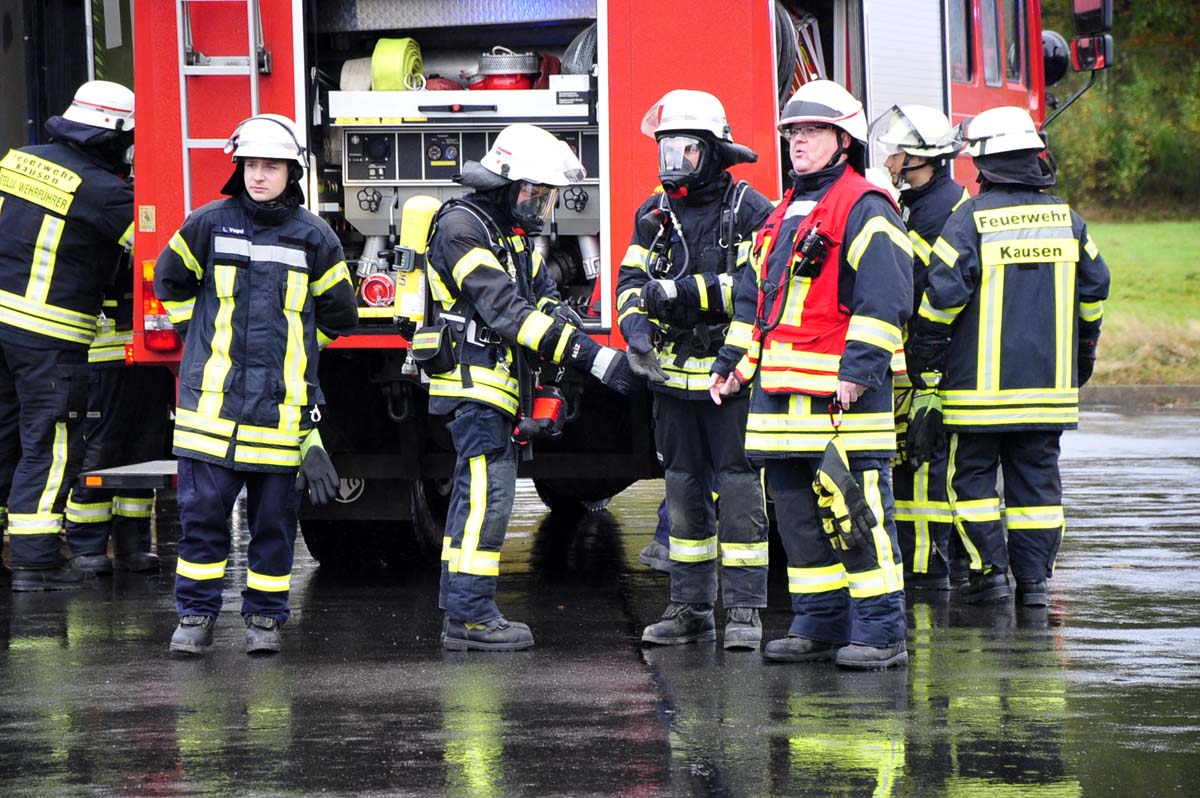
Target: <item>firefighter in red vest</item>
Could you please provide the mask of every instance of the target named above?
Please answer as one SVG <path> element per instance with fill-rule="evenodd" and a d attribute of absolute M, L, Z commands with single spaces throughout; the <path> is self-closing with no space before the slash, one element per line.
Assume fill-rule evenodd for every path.
<path fill-rule="evenodd" d="M 879 669 L 907 663 L 902 566 L 896 539 L 888 463 L 895 450 L 891 364 L 912 306 L 912 248 L 891 197 L 863 177 L 867 132 L 862 105 L 837 83 L 818 79 L 801 87 L 783 109 L 778 129 L 790 145 L 793 185 L 755 239 L 752 265 L 756 279 L 739 283 L 739 295 L 751 294 L 755 311 L 751 338 L 745 350 L 721 353 L 713 372 L 710 391 L 715 402 L 753 382 L 745 447 L 752 460 L 763 463 L 789 564 L 788 577 L 794 615 L 787 637 L 767 643 L 762 654 L 769 661 L 797 662 L 834 659 L 839 666 L 852 669 Z"/>
<path fill-rule="evenodd" d="M 951 177 L 949 164 L 963 146 L 956 127 L 936 108 L 919 105 L 894 106 L 872 122 L 868 137 L 882 155 L 894 186 L 900 190 L 901 213 L 913 245 L 914 316 L 925 288 L 932 247 L 951 212 L 971 195 Z M 895 497 L 897 534 L 905 567 L 904 582 L 906 590 L 946 591 L 950 588 L 949 560 L 951 556 L 953 520 L 946 494 L 946 447 L 922 454 L 926 462 L 919 462 L 902 444 L 893 463 L 892 482 Z M 902 363 L 897 363 L 894 379 L 897 434 L 903 442 L 914 392 Z"/>
<path fill-rule="evenodd" d="M 1065 527 L 1058 462 L 1061 432 L 1078 426 L 1078 391 L 1091 375 L 1111 276 L 1082 219 L 1061 199 L 1047 192 L 1056 180 L 1052 168 L 1039 156 L 1046 146 L 1026 109 L 1000 106 L 980 113 L 966 127 L 967 150 L 980 173 L 980 193 L 953 212 L 932 248 L 928 284 L 906 347 L 910 377 L 917 387 L 936 386 L 924 408 L 918 407 L 909 431 L 912 444 L 923 437 L 920 420 L 940 420 L 950 434 L 948 497 L 971 560 L 969 581 L 959 594 L 965 603 L 1005 601 L 1013 595 L 1008 573 L 1011 564 L 1019 604 L 1030 608 L 1047 605 L 1047 585 Z M 996 469 L 1003 468 L 1005 497 L 1002 519 Z M 933 365 L 939 365 L 940 380 L 931 379 Z"/>

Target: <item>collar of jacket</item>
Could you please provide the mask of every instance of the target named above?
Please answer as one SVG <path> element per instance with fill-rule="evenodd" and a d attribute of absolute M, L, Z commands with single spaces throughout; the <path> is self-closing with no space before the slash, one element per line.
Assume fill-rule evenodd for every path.
<path fill-rule="evenodd" d="M 975 157 L 974 162 L 979 174 L 979 181 L 982 191 L 988 191 L 992 185 L 1001 184 L 1027 187 L 1035 191 L 1055 185 L 1055 175 L 1053 170 L 1037 153 L 1030 151 L 1014 152 Z"/>
<path fill-rule="evenodd" d="M 269 203 L 260 203 L 250 198 L 247 192 L 243 192 L 236 197 L 250 217 L 252 222 L 256 225 L 265 226 L 278 226 L 291 216 L 293 209 L 276 200 Z"/>
<path fill-rule="evenodd" d="M 952 179 L 948 165 L 942 165 L 936 169 L 929 181 L 919 187 L 904 189 L 901 193 L 901 203 L 906 207 L 911 207 L 925 195 L 933 191 L 945 182 Z"/>
<path fill-rule="evenodd" d="M 848 163 L 842 163 L 811 173 L 802 175 L 790 170 L 789 175 L 793 183 L 793 200 L 803 195 L 810 195 L 824 192 L 840 177 L 848 167 Z"/>
<path fill-rule="evenodd" d="M 685 206 L 700 206 L 718 202 L 722 199 L 733 178 L 728 171 L 723 171 L 716 179 L 702 186 L 694 187 L 684 196 L 678 200 Z"/>

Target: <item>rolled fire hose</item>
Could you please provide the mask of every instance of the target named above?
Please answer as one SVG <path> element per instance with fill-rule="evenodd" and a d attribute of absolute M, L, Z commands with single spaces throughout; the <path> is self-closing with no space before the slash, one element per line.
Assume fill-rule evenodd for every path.
<path fill-rule="evenodd" d="M 371 60 L 371 89 L 375 91 L 404 91 L 413 87 L 413 75 L 422 75 L 423 63 L 419 44 L 414 39 L 406 37 L 398 39 L 381 38 L 377 41 Z"/>

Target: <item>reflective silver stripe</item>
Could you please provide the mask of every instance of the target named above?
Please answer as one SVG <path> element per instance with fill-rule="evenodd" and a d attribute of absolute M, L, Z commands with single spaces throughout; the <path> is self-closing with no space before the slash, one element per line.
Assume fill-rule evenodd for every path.
<path fill-rule="evenodd" d="M 307 271 L 309 267 L 305 252 L 300 249 L 278 245 L 260 245 L 252 244 L 249 248 L 249 253 L 252 260 L 256 262 L 274 262 L 283 264 Z"/>
<path fill-rule="evenodd" d="M 607 373 L 611 363 L 618 353 L 615 349 L 604 347 L 597 353 L 591 366 L 590 371 L 593 376 L 602 381 Z"/>
<path fill-rule="evenodd" d="M 46 213 L 37 238 L 29 280 L 25 294 L 26 299 L 39 304 L 46 304 L 54 271 L 58 246 L 65 227 L 64 220 Z"/>
<path fill-rule="evenodd" d="M 232 255 L 236 255 L 248 258 L 251 252 L 251 243 L 246 239 L 218 235 L 214 237 L 213 248 L 215 254 Z"/>

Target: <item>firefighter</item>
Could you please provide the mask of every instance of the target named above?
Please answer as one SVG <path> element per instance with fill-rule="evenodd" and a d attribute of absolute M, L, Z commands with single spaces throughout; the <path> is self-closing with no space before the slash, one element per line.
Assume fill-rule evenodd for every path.
<path fill-rule="evenodd" d="M 714 366 L 710 392 L 717 403 L 753 381 L 745 447 L 752 460 L 763 462 L 789 564 L 789 587 L 794 615 L 787 637 L 767 643 L 763 653 L 766 660 L 792 662 L 834 659 L 840 667 L 875 670 L 907 663 L 902 572 L 894 525 L 888 463 L 895 450 L 890 364 L 911 311 L 912 248 L 890 196 L 863 177 L 867 131 L 861 104 L 835 82 L 819 79 L 802 85 L 783 108 L 778 130 L 790 145 L 793 184 L 755 239 L 752 265 L 756 279 L 740 283 L 738 307 L 756 308 L 751 316 L 737 319 L 754 325 L 747 348 L 728 343 Z"/>
<path fill-rule="evenodd" d="M 430 376 L 430 414 L 450 417 L 447 424 L 457 456 L 444 537 L 439 605 L 445 611 L 442 644 L 447 650 L 516 650 L 531 647 L 535 641 L 527 624 L 507 621 L 495 602 L 500 553 L 515 493 L 516 463 L 515 425 L 535 434 L 528 412 L 531 363 L 536 358 L 588 372 L 613 389 L 625 394 L 637 383 L 623 352 L 598 345 L 582 331 L 578 316 L 558 300 L 557 289 L 528 240 L 550 218 L 558 188 L 583 179 L 583 168 L 568 146 L 546 130 L 525 123 L 504 127 L 481 161 L 466 161 L 459 180 L 473 192 L 445 204 L 436 217 L 428 249 L 431 293 L 444 350 L 425 364 L 446 360 L 446 366 L 425 366 Z"/>
<path fill-rule="evenodd" d="M 44 125 L 51 143 L 10 150 L 0 163 L 0 520 L 7 516 L 13 567 L 13 591 L 70 590 L 85 584 L 85 574 L 64 558 L 61 549 L 64 504 L 81 464 L 83 421 L 87 411 L 88 379 L 87 351 L 96 334 L 96 321 L 107 287 L 114 277 L 122 249 L 132 243 L 133 189 L 129 176 L 134 130 L 134 94 L 123 86 L 105 81 L 90 81 L 79 87 L 69 108 Z"/>
<path fill-rule="evenodd" d="M 127 251 L 115 287 L 105 299 L 97 325 L 97 335 L 87 354 L 92 369 L 84 434 L 83 472 L 161 458 L 166 429 L 167 411 L 173 383 L 167 370 L 125 367 L 125 349 L 132 341 L 132 262 Z M 71 489 L 66 506 L 66 540 L 76 568 L 102 575 L 118 569 L 144 573 L 159 571 L 159 559 L 151 550 L 151 521 L 155 496 L 152 489 L 124 489 L 117 491 L 93 488 L 78 483 Z M 111 536 L 115 561 L 108 559 L 107 550 Z"/>
<path fill-rule="evenodd" d="M 914 299 L 911 313 L 915 314 L 926 284 L 931 249 L 952 209 L 969 197 L 968 191 L 952 179 L 949 165 L 962 146 L 958 132 L 941 111 L 925 105 L 894 106 L 871 123 L 869 138 L 886 157 L 884 163 L 896 188 L 900 190 L 901 213 L 914 249 L 913 273 Z M 950 587 L 949 564 L 953 523 L 945 491 L 946 449 L 934 451 L 926 463 L 916 463 L 901 445 L 893 464 L 892 482 L 895 499 L 898 539 L 905 568 L 904 579 L 906 590 L 946 591 Z M 902 366 L 894 374 L 895 406 L 898 441 L 904 441 L 914 391 Z"/>
<path fill-rule="evenodd" d="M 969 581 L 959 595 L 967 603 L 1002 601 L 1013 596 L 1008 573 L 1011 564 L 1019 603 L 1033 608 L 1046 605 L 1047 585 L 1065 527 L 1058 462 L 1061 432 L 1078 426 L 1078 389 L 1091 377 L 1110 272 L 1080 217 L 1061 199 L 1046 191 L 1056 182 L 1053 170 L 1039 155 L 1046 147 L 1026 109 L 1000 106 L 976 115 L 965 127 L 967 147 L 979 172 L 980 193 L 954 211 L 933 247 L 927 286 L 907 346 L 909 376 L 916 386 L 938 388 L 910 426 L 910 446 L 929 429 L 934 437 L 941 423 L 949 433 L 948 498 L 971 560 Z M 1005 509 L 1002 522 L 996 468 L 1003 469 Z"/>
<path fill-rule="evenodd" d="M 290 118 L 264 113 L 239 123 L 225 146 L 236 167 L 221 191 L 230 197 L 204 206 L 189 215 L 157 260 L 153 287 L 184 340 L 173 447 L 178 459 L 178 499 L 182 532 L 178 547 L 175 594 L 179 624 L 170 641 L 170 651 L 195 655 L 211 644 L 231 542 L 228 517 L 243 486 L 246 490 L 249 533 L 246 582 L 241 609 L 246 628 L 246 651 L 251 654 L 279 652 L 282 644 L 280 629 L 289 616 L 288 595 L 299 509 L 305 485 L 314 503 L 326 503 L 337 491 L 338 479 L 317 430 L 323 398 L 317 379 L 318 354 L 325 345 L 353 329 L 357 321 L 356 301 L 340 242 L 326 223 L 303 208 L 302 179 L 307 155 Z"/>
<path fill-rule="evenodd" d="M 758 160 L 752 150 L 734 143 L 722 103 L 707 92 L 682 89 L 667 92 L 645 115 L 640 130 L 658 142 L 660 190 L 644 201 L 636 212 L 634 233 L 620 268 L 617 285 L 619 322 L 633 370 L 647 379 L 653 394 L 656 448 L 665 470 L 671 582 L 670 601 L 661 619 L 643 630 L 642 642 L 665 645 L 714 640 L 719 560 L 723 576 L 722 601 L 726 615 L 723 647 L 757 649 L 762 639 L 758 609 L 766 607 L 768 553 L 766 516 L 760 474 L 747 460 L 743 444 L 748 404 L 742 397 L 718 406 L 708 400 L 708 381 L 734 313 L 734 287 L 747 262 L 753 232 L 767 219 L 773 207 L 768 199 L 726 171 L 734 165 Z M 742 323 L 729 330 L 732 337 L 749 339 L 750 325 Z M 720 495 L 719 519 L 712 491 Z"/>

